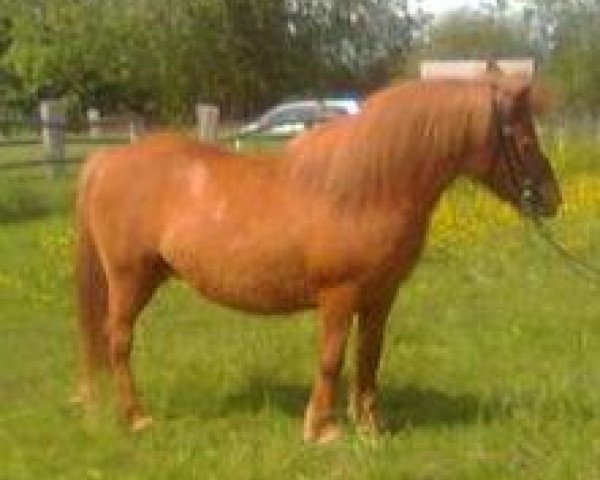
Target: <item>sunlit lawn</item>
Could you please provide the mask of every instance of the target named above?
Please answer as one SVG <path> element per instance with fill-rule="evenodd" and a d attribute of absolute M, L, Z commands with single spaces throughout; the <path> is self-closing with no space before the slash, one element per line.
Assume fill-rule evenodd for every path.
<path fill-rule="evenodd" d="M 0 228 L 0 479 L 381 479 L 600 479 L 600 280 L 572 269 L 515 216 L 479 189 L 460 183 L 444 200 L 436 216 L 429 245 L 416 272 L 400 292 L 389 323 L 381 374 L 382 406 L 390 431 L 377 441 L 363 438 L 348 425 L 344 440 L 324 448 L 306 445 L 301 442 L 302 413 L 312 378 L 315 357 L 314 320 L 310 313 L 284 318 L 263 319 L 225 310 L 203 302 L 182 285 L 172 284 L 163 289 L 140 320 L 134 361 L 144 396 L 157 421 L 151 432 L 129 435 L 107 405 L 86 418 L 67 403 L 74 374 L 74 313 L 71 278 L 70 182 L 65 180 L 46 210 L 23 222 L 8 217 Z M 565 187 L 566 209 L 552 224 L 557 238 L 581 257 L 600 265 L 600 177 L 592 162 L 584 170 L 563 157 L 557 159 Z M 30 186 L 31 191 L 48 186 Z"/>

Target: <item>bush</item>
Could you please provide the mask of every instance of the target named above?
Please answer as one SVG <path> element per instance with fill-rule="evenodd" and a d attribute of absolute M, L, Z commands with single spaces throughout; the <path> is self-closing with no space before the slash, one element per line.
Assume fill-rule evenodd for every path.
<path fill-rule="evenodd" d="M 64 212 L 69 209 L 71 202 L 71 182 L 65 179 L 51 180 L 42 177 L 32 178 L 12 175 L 0 176 L 0 222 L 4 223 L 20 221 L 47 216 L 52 213 Z"/>

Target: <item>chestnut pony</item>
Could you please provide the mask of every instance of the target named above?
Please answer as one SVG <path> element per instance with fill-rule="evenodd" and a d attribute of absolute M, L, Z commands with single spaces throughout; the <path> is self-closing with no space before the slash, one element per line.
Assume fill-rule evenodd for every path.
<path fill-rule="evenodd" d="M 84 357 L 79 399 L 92 400 L 92 375 L 103 367 L 109 367 L 116 380 L 120 408 L 135 431 L 152 422 L 141 406 L 132 378 L 130 356 L 135 319 L 161 283 L 172 275 L 183 279 L 210 300 L 242 310 L 267 314 L 317 309 L 320 335 L 317 372 L 304 420 L 304 439 L 323 443 L 340 435 L 332 410 L 346 340 L 355 315 L 357 319 L 357 366 L 350 402 L 352 416 L 359 426 L 375 433 L 379 427 L 376 406 L 376 377 L 386 319 L 400 282 L 407 277 L 422 250 L 430 216 L 442 192 L 459 174 L 474 177 L 526 214 L 554 215 L 560 202 L 559 189 L 548 161 L 540 151 L 532 120 L 531 85 L 520 79 L 488 76 L 477 80 L 410 81 L 393 85 L 368 98 L 361 113 L 336 120 L 305 133 L 275 154 L 237 154 L 215 145 L 203 144 L 175 134 L 156 134 L 131 145 L 92 154 L 80 175 L 77 205 L 79 319 Z"/>

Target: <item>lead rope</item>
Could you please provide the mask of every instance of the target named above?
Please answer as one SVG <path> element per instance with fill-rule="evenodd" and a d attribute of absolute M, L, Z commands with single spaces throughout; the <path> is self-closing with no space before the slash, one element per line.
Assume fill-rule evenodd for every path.
<path fill-rule="evenodd" d="M 584 259 L 569 250 L 555 238 L 549 226 L 545 223 L 541 217 L 537 216 L 532 216 L 531 222 L 536 232 L 541 239 L 546 242 L 559 257 L 562 258 L 574 273 L 579 274 L 585 273 L 588 277 L 592 277 L 600 287 L 600 267 L 590 263 Z"/>
<path fill-rule="evenodd" d="M 592 264 L 570 251 L 556 239 L 550 228 L 536 212 L 536 199 L 533 183 L 527 175 L 521 183 L 518 168 L 522 166 L 516 147 L 512 141 L 512 130 L 506 123 L 496 102 L 493 103 L 493 114 L 496 120 L 499 148 L 504 151 L 505 161 L 504 163 L 511 181 L 512 187 L 521 191 L 521 206 L 526 218 L 530 219 L 536 233 L 566 263 L 574 273 L 579 274 L 585 273 L 600 285 L 600 267 Z"/>

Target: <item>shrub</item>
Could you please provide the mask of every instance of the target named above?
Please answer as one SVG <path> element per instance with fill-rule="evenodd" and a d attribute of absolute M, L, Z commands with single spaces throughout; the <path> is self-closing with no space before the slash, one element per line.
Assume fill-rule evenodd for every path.
<path fill-rule="evenodd" d="M 69 208 L 71 193 L 70 181 L 61 179 L 57 180 L 50 180 L 42 177 L 34 178 L 29 178 L 12 175 L 0 176 L 0 222 L 14 222 L 43 217 L 55 212 L 64 212 Z"/>

